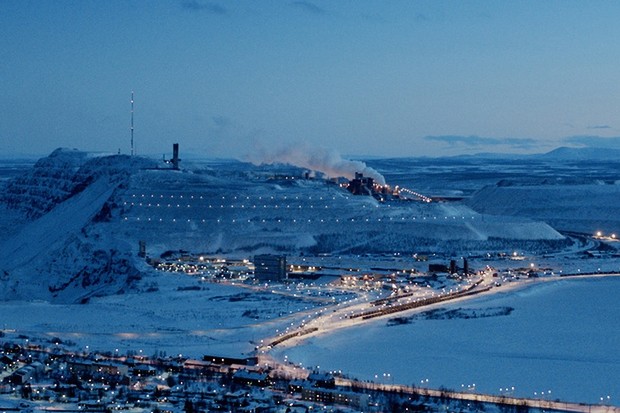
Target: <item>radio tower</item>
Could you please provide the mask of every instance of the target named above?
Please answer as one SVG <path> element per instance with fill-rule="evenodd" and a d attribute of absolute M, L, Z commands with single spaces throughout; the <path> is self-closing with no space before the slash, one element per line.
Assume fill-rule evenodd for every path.
<path fill-rule="evenodd" d="M 134 93 L 132 90 L 131 95 L 131 101 L 130 99 L 131 107 L 131 121 L 130 125 L 131 141 L 131 154 L 133 157 L 134 153 Z"/>

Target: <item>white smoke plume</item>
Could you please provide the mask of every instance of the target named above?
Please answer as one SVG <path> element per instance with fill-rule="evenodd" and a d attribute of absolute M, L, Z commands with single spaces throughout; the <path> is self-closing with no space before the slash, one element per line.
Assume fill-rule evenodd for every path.
<path fill-rule="evenodd" d="M 354 178 L 356 172 L 360 172 L 365 176 L 373 178 L 378 184 L 385 185 L 385 178 L 373 168 L 369 167 L 363 162 L 344 159 L 334 150 L 330 150 L 318 147 L 311 147 L 305 144 L 292 146 L 271 150 L 273 151 L 261 150 L 255 151 L 252 155 L 248 156 L 248 160 L 256 165 L 265 164 L 288 164 L 323 173 L 332 178 L 339 177 L 344 177 L 350 179 Z"/>

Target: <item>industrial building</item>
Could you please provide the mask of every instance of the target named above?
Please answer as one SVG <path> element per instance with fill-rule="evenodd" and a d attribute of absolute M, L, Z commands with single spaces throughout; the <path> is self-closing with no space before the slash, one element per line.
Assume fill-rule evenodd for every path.
<path fill-rule="evenodd" d="M 163 157 L 163 162 L 167 164 L 171 164 L 171 169 L 176 170 L 180 170 L 179 163 L 181 160 L 179 157 L 179 144 L 177 143 L 173 143 L 173 151 L 172 158 L 170 159 L 166 159 L 165 153 Z"/>
<path fill-rule="evenodd" d="M 428 271 L 431 273 L 439 273 L 458 274 L 462 270 L 461 274 L 465 275 L 469 275 L 470 271 L 469 264 L 467 258 L 463 258 L 463 267 L 462 269 L 458 267 L 454 259 L 450 260 L 449 267 L 444 264 L 440 263 L 433 263 L 429 264 Z"/>
<path fill-rule="evenodd" d="M 286 261 L 286 257 L 282 255 L 276 255 L 264 254 L 254 256 L 255 273 L 254 271 L 255 277 L 258 281 L 280 281 L 288 279 Z"/>
<path fill-rule="evenodd" d="M 349 182 L 347 189 L 354 195 L 373 195 L 374 191 L 374 179 L 370 177 L 364 177 L 363 173 L 355 172 L 355 178 Z"/>

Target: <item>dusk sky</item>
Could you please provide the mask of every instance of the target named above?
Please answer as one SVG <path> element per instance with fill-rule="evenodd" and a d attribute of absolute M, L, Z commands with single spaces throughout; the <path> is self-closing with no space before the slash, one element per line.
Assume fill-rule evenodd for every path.
<path fill-rule="evenodd" d="M 603 146 L 620 148 L 620 3 L 616 1 L 287 1 L 214 1 L 190 0 L 128 1 L 0 0 L 0 155 L 25 154 L 46 155 L 59 146 L 105 152 L 130 152 L 130 94 L 135 91 L 135 146 L 138 154 L 169 154 L 172 142 L 180 142 L 182 154 L 243 158 L 250 153 L 267 153 L 295 146 L 321 147 L 351 156 L 433 156 L 490 152 L 529 153 L 544 152 L 559 146 Z"/>

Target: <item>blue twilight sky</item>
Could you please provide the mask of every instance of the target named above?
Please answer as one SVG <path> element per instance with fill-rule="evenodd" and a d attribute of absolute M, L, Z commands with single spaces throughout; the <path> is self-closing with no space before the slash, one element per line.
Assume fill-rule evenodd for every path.
<path fill-rule="evenodd" d="M 342 154 L 368 156 L 430 156 L 485 152 L 543 152 L 562 145 L 620 146 L 620 1 L 459 1 L 267 0 L 227 1 L 185 0 L 132 1 L 0 0 L 0 154 L 46 154 L 61 146 L 95 151 L 130 152 L 130 93 L 135 90 L 135 142 L 137 154 L 169 154 L 172 141 L 181 143 L 182 152 L 221 157 L 241 157 L 251 152 L 266 153 L 303 144 L 336 150 Z"/>

